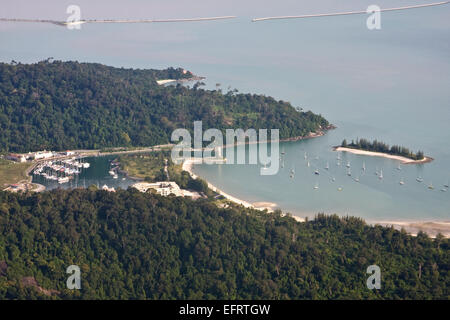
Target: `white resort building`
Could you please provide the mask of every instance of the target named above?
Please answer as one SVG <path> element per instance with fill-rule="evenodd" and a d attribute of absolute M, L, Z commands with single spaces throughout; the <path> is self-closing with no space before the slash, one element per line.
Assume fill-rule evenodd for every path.
<path fill-rule="evenodd" d="M 141 182 L 133 185 L 133 187 L 140 191 L 141 192 L 147 192 L 152 189 L 156 191 L 156 193 L 165 196 L 172 194 L 176 196 L 185 196 L 185 194 L 182 189 L 178 186 L 176 182 L 159 182 L 151 183 Z"/>

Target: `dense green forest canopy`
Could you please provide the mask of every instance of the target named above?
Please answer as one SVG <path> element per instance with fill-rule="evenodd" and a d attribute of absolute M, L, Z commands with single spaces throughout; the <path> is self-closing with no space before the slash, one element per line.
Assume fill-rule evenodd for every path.
<path fill-rule="evenodd" d="M 415 160 L 424 160 L 424 154 L 421 150 L 416 153 L 411 151 L 407 148 L 402 146 L 394 145 L 391 147 L 386 143 L 375 140 L 372 142 L 366 139 L 357 139 L 356 142 L 353 139 L 349 144 L 345 138 L 340 146 L 345 147 L 358 149 L 384 153 L 401 156 Z"/>
<path fill-rule="evenodd" d="M 415 237 L 390 228 L 368 226 L 361 219 L 319 215 L 316 219 L 301 224 L 277 211 L 271 214 L 241 207 L 220 208 L 207 200 L 194 201 L 185 198 L 167 197 L 141 193 L 133 189 L 112 193 L 90 189 L 58 190 L 31 195 L 0 192 L 0 299 L 46 298 L 88 299 L 284 299 L 448 299 L 450 286 L 449 263 L 449 240 L 441 237 L 432 240 L 422 233 Z M 75 264 L 81 268 L 81 290 L 66 290 L 66 267 Z M 366 288 L 367 267 L 374 264 L 381 268 L 381 289 L 372 291 Z"/>
<path fill-rule="evenodd" d="M 210 91 L 202 89 L 198 82 L 191 89 L 181 85 L 173 86 L 158 86 L 155 80 L 168 78 L 177 79 L 189 77 L 193 74 L 183 74 L 182 69 L 150 70 L 138 70 L 108 67 L 100 64 L 53 61 L 43 61 L 35 64 L 0 64 L 0 151 L 28 152 L 38 150 L 93 149 L 123 146 L 147 146 L 168 143 L 173 129 L 186 128 L 192 131 L 193 121 L 202 120 L 204 129 L 211 128 L 225 129 L 229 128 L 280 129 L 280 138 L 289 138 L 306 135 L 327 127 L 328 123 L 324 118 L 311 112 L 299 112 L 288 103 L 261 95 L 239 94 L 234 91 L 223 93 L 219 90 Z"/>

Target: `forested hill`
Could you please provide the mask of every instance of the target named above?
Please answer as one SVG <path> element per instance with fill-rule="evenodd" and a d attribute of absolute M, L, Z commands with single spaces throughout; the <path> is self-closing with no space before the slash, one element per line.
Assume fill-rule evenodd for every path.
<path fill-rule="evenodd" d="M 171 78 L 179 79 L 191 76 L 191 74 L 183 74 L 182 69 L 148 70 L 119 69 L 98 64 L 54 61 L 44 61 L 34 64 L 0 64 L 0 151 L 25 152 L 46 149 L 56 150 L 73 149 L 86 149 L 123 146 L 146 146 L 167 143 L 173 130 L 177 128 L 192 129 L 194 120 L 202 120 L 204 128 L 253 128 L 280 129 L 280 138 L 287 138 L 306 135 L 326 127 L 328 123 L 324 118 L 311 112 L 298 112 L 288 103 L 261 95 L 239 94 L 233 91 L 223 93 L 219 90 L 210 91 L 204 90 L 197 84 L 191 89 L 181 86 L 158 86 L 155 80 Z"/>
<path fill-rule="evenodd" d="M 302 224 L 277 212 L 270 214 L 240 207 L 223 209 L 204 200 L 194 203 L 188 199 L 144 194 L 132 189 L 115 193 L 90 189 L 74 189 L 53 191 L 29 195 L 0 192 L 0 299 L 50 298 L 83 299 L 305 299 L 448 299 L 450 294 L 449 255 L 450 240 L 439 237 L 434 240 L 421 233 L 414 237 L 390 228 L 370 227 L 357 218 L 320 217 Z M 81 290 L 66 290 L 66 268 L 71 265 L 78 265 L 81 270 Z M 369 290 L 366 286 L 368 266 L 376 264 L 381 268 L 381 290 Z"/>

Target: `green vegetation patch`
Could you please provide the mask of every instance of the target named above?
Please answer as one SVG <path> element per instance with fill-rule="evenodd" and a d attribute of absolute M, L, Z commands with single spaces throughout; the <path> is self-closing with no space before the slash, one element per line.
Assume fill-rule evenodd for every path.
<path fill-rule="evenodd" d="M 114 193 L 96 190 L 77 189 L 73 190 L 59 190 L 29 195 L 0 192 L 0 299 L 226 299 L 448 299 L 450 284 L 449 264 L 450 240 L 439 237 L 431 239 L 421 232 L 417 237 L 389 228 L 368 226 L 359 218 L 318 215 L 316 219 L 300 223 L 278 211 L 271 214 L 241 207 L 220 208 L 206 200 L 194 201 L 179 197 L 165 197 L 142 193 L 132 189 Z M 74 264 L 81 268 L 82 290 L 68 290 L 66 268 Z M 368 290 L 366 268 L 371 265 L 378 265 L 381 270 L 381 290 Z M 32 286 L 26 284 L 29 277 L 34 277 L 36 284 Z M 38 291 L 37 285 L 47 291 Z"/>
<path fill-rule="evenodd" d="M 19 163 L 3 159 L 0 159 L 0 189 L 2 189 L 8 184 L 13 184 L 28 178 L 26 175 L 26 170 L 30 167 L 30 163 Z"/>
<path fill-rule="evenodd" d="M 366 139 L 357 139 L 356 142 L 352 140 L 350 144 L 344 139 L 340 147 L 345 147 L 368 151 L 384 153 L 399 156 L 405 157 L 414 160 L 421 160 L 425 159 L 423 151 L 419 151 L 415 153 L 406 148 L 402 146 L 394 145 L 391 148 L 388 144 L 375 140 L 372 142 Z"/>
<path fill-rule="evenodd" d="M 34 64 L 10 64 L 0 63 L 0 133 L 0 152 L 26 152 L 38 150 L 59 150 L 92 149 L 112 150 L 116 147 L 145 147 L 169 143 L 172 132 L 178 128 L 186 128 L 192 132 L 194 121 L 202 119 L 204 130 L 215 128 L 222 130 L 229 128 L 256 129 L 280 129 L 280 139 L 306 135 L 328 126 L 328 122 L 322 117 L 311 112 L 298 111 L 288 103 L 261 95 L 241 94 L 234 91 L 223 93 L 219 90 L 203 90 L 199 84 L 191 88 L 182 85 L 172 86 L 158 86 L 155 80 L 185 77 L 181 69 L 149 70 L 138 70 L 108 67 L 100 64 L 56 61 L 52 62 L 44 61 Z"/>

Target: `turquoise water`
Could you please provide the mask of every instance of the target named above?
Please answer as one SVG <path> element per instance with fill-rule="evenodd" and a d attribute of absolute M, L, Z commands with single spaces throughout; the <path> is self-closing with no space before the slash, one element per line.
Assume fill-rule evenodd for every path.
<path fill-rule="evenodd" d="M 332 146 L 341 140 L 343 130 L 338 129 L 322 137 L 302 141 L 281 143 L 280 147 L 285 153 L 280 163 L 284 163 L 284 168 L 280 168 L 278 174 L 273 176 L 260 176 L 260 165 L 195 165 L 194 172 L 212 183 L 217 187 L 234 196 L 250 202 L 269 202 L 276 203 L 278 207 L 302 217 L 312 217 L 319 212 L 358 216 L 370 221 L 403 220 L 449 220 L 450 193 L 441 191 L 447 183 L 448 175 L 442 174 L 439 161 L 420 165 L 399 165 L 400 162 L 383 158 L 362 156 L 343 152 L 340 156 L 341 160 L 337 160 L 337 152 L 332 151 Z M 348 170 L 346 166 L 350 162 L 351 177 L 347 175 Z M 383 170 L 383 180 L 375 174 Z M 420 183 L 415 180 L 420 175 L 425 181 Z M 435 189 L 431 190 L 427 187 L 432 183 Z M 306 151 L 308 160 L 303 159 Z M 291 170 L 296 173 L 291 178 Z M 314 174 L 317 169 L 321 175 Z M 329 170 L 325 169 L 328 162 Z M 364 164 L 367 170 L 362 170 Z M 310 162 L 309 168 L 306 162 Z M 313 189 L 317 185 L 319 189 Z M 404 185 L 399 184 L 403 181 Z"/>
<path fill-rule="evenodd" d="M 129 1 L 126 10 L 120 10 L 119 5 L 105 6 L 110 2 L 98 1 L 95 5 L 85 1 L 79 1 L 86 18 L 121 17 L 125 18 L 214 16 L 234 14 L 239 16 L 238 20 L 204 24 L 104 25 L 84 25 L 80 31 L 71 31 L 51 25 L 0 24 L 0 61 L 35 62 L 52 56 L 56 59 L 99 62 L 116 66 L 147 68 L 162 68 L 170 66 L 181 66 L 207 78 L 207 86 L 214 89 L 217 82 L 225 92 L 229 86 L 240 91 L 266 94 L 323 115 L 339 128 L 318 139 L 283 144 L 286 152 L 285 168 L 273 177 L 261 177 L 257 166 L 196 166 L 194 171 L 231 195 L 250 201 L 269 201 L 297 214 L 311 216 L 320 211 L 350 214 L 370 219 L 450 220 L 450 192 L 439 191 L 450 177 L 450 31 L 449 6 L 382 14 L 382 30 L 370 32 L 366 27 L 366 15 L 331 18 L 250 23 L 252 17 L 262 16 L 340 11 L 366 8 L 372 1 L 323 1 L 309 4 L 286 0 L 269 3 L 253 0 L 242 2 L 233 1 L 217 4 L 202 0 L 197 7 L 178 2 L 153 1 L 146 5 L 141 1 Z M 346 154 L 355 174 L 365 160 L 367 171 L 358 184 L 347 176 L 345 167 L 336 167 L 336 154 L 330 149 L 344 138 L 353 139 L 359 137 L 376 138 L 390 144 L 400 144 L 435 158 L 431 164 L 403 166 L 400 172 L 395 161 Z M 42 1 L 30 11 L 8 4 L 2 14 L 24 17 L 65 18 L 65 7 L 50 1 Z M 322 169 L 329 160 L 331 174 L 337 181 L 332 183 L 324 172 L 318 177 L 304 163 L 303 155 L 305 151 L 313 158 L 310 164 Z M 405 5 L 404 1 L 380 1 L 381 8 Z M 376 167 L 382 168 L 385 177 L 382 182 L 374 174 Z M 289 179 L 289 171 L 295 165 L 295 179 Z M 415 181 L 419 174 L 425 179 L 421 185 Z M 399 181 L 403 176 L 406 185 L 400 186 Z M 408 1 L 408 4 L 418 4 L 422 1 Z M 426 188 L 432 182 L 435 190 Z M 343 192 L 336 191 L 339 185 L 343 187 Z M 319 190 L 312 189 L 317 182 Z"/>

